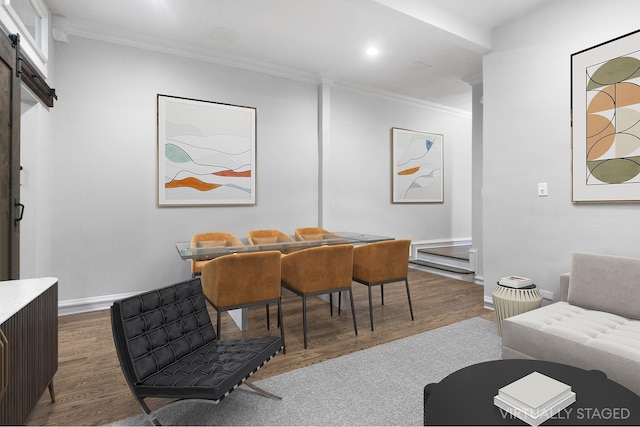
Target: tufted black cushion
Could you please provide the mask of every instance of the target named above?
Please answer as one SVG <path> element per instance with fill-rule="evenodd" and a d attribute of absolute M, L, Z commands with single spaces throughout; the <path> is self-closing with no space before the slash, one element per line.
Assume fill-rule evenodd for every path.
<path fill-rule="evenodd" d="M 271 337 L 222 342 L 218 341 L 208 314 L 199 277 L 160 289 L 148 292 L 115 302 L 112 308 L 112 324 L 115 342 L 123 371 L 132 390 L 138 398 L 150 397 L 195 398 L 220 400 L 280 351 L 282 345 L 280 337 Z"/>

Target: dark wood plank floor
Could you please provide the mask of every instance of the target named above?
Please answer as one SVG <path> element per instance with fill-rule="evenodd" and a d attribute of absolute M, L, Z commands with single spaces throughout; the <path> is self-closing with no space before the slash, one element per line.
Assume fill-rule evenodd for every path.
<path fill-rule="evenodd" d="M 308 304 L 308 349 L 303 349 L 301 299 L 288 291 L 283 291 L 283 309 L 287 354 L 280 354 L 254 375 L 253 379 L 261 379 L 374 346 L 474 317 L 495 320 L 494 312 L 483 307 L 483 287 L 478 285 L 416 270 L 410 270 L 409 280 L 415 316 L 415 322 L 410 319 L 404 283 L 385 285 L 385 306 L 380 306 L 379 289 L 374 289 L 374 333 L 369 326 L 367 288 L 354 282 L 353 287 L 359 334 L 355 336 L 349 310 L 330 317 L 328 303 L 313 297 Z M 141 414 L 141 410 L 132 396 L 120 369 L 112 339 L 109 312 L 105 310 L 61 317 L 59 324 L 59 368 L 54 380 L 57 402 L 52 404 L 46 391 L 27 421 L 26 425 L 101 425 Z M 275 307 L 272 308 L 272 330 L 267 331 L 264 307 L 257 307 L 250 310 L 250 331 L 240 332 L 228 316 L 223 316 L 222 339 L 278 334 Z M 155 409 L 167 401 L 150 400 L 150 406 Z M 210 311 L 215 322 L 215 312 Z"/>

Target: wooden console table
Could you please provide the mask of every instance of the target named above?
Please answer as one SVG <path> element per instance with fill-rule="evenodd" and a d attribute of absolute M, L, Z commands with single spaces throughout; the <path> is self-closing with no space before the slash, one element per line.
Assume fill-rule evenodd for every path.
<path fill-rule="evenodd" d="M 0 425 L 22 425 L 48 386 L 52 402 L 55 402 L 53 379 L 58 367 L 58 280 L 54 278 L 39 278 L 35 279 L 4 281 L 0 281 L 0 330 L 6 339 L 0 349 L 2 354 L 0 358 L 0 382 L 5 383 L 0 385 Z"/>

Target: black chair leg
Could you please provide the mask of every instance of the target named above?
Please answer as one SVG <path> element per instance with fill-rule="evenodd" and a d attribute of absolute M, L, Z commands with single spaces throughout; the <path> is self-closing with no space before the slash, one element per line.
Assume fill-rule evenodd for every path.
<path fill-rule="evenodd" d="M 330 293 L 329 296 L 330 310 L 330 314 L 332 318 L 333 315 L 333 293 Z"/>
<path fill-rule="evenodd" d="M 414 316 L 413 312 L 411 299 L 409 287 L 408 280 L 406 277 L 405 280 L 406 288 L 408 300 L 411 316 L 412 321 L 414 320 Z"/>
<path fill-rule="evenodd" d="M 380 285 L 381 289 L 381 305 L 384 305 L 384 285 L 382 284 Z"/>
<path fill-rule="evenodd" d="M 281 300 L 278 300 L 278 326 L 280 329 L 281 339 L 283 347 L 283 353 L 286 354 L 286 349 L 284 333 L 284 327 L 282 317 Z"/>
<path fill-rule="evenodd" d="M 354 327 L 355 334 L 356 336 L 358 335 L 356 318 L 355 311 L 354 301 L 353 297 L 352 290 L 353 289 L 349 288 L 349 293 L 350 297 L 352 314 Z"/>
<path fill-rule="evenodd" d="M 370 319 L 371 331 L 374 331 L 373 317 L 372 308 L 372 294 L 371 287 L 370 285 L 366 285 L 368 286 L 368 293 L 369 305 Z"/>
<path fill-rule="evenodd" d="M 306 295 L 302 295 L 303 305 L 303 327 L 304 345 L 305 350 L 307 347 L 307 325 L 306 304 Z"/>
<path fill-rule="evenodd" d="M 269 304 L 266 304 L 266 315 L 267 325 L 267 329 L 270 330 L 270 317 Z"/>
<path fill-rule="evenodd" d="M 219 310 L 217 310 L 217 336 L 218 340 L 220 339 L 221 329 L 221 311 Z"/>
<path fill-rule="evenodd" d="M 341 313 L 341 307 L 342 293 L 343 293 L 342 291 L 338 293 L 338 315 L 342 314 Z"/>

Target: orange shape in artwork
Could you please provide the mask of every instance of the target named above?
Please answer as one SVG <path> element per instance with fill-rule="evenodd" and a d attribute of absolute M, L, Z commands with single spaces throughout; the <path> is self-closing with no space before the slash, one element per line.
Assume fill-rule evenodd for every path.
<path fill-rule="evenodd" d="M 640 103 L 640 87 L 635 84 L 629 83 L 620 83 L 616 85 L 616 107 L 619 108 Z"/>
<path fill-rule="evenodd" d="M 398 175 L 410 175 L 417 172 L 420 168 L 421 167 L 413 167 L 415 168 L 411 168 L 403 170 L 398 172 Z"/>
<path fill-rule="evenodd" d="M 588 114 L 587 117 L 587 160 L 593 160 L 597 159 L 609 150 L 613 143 L 615 138 L 615 129 L 611 121 L 606 118 L 596 114 Z"/>
<path fill-rule="evenodd" d="M 225 171 L 221 171 L 213 173 L 213 175 L 221 176 L 234 177 L 251 177 L 251 170 L 242 171 L 224 170 Z"/>
<path fill-rule="evenodd" d="M 590 102 L 587 111 L 589 113 L 594 113 L 623 107 L 640 103 L 640 87 L 635 84 L 623 82 L 600 89 Z"/>
<path fill-rule="evenodd" d="M 165 183 L 165 188 L 173 188 L 188 187 L 193 188 L 200 191 L 208 191 L 217 188 L 221 186 L 220 184 L 207 183 L 193 177 L 189 177 L 184 179 L 178 180 L 173 180 Z"/>
<path fill-rule="evenodd" d="M 603 111 L 612 110 L 615 106 L 614 102 L 615 98 L 614 91 L 614 86 L 607 86 L 607 87 L 600 89 L 590 102 L 587 108 L 587 113 L 595 113 Z"/>

